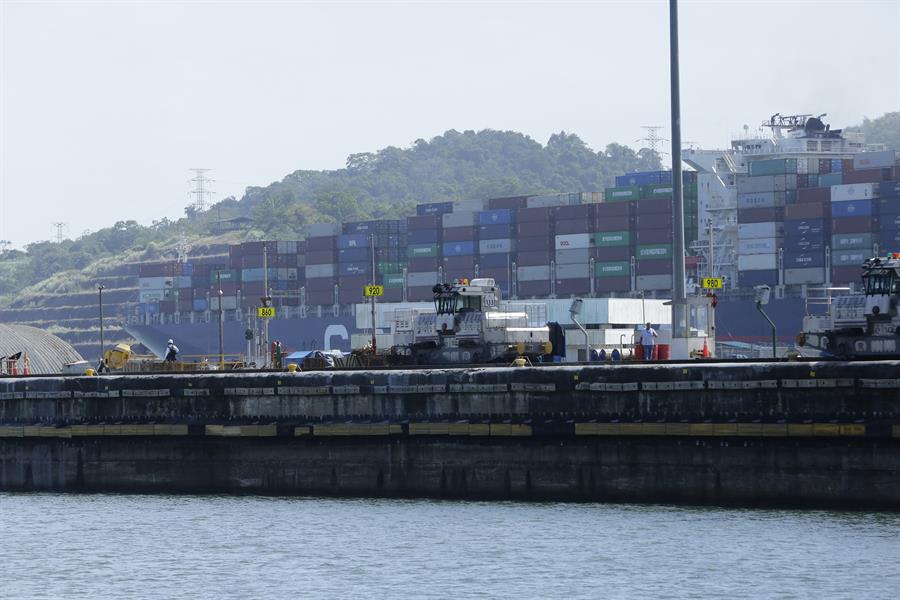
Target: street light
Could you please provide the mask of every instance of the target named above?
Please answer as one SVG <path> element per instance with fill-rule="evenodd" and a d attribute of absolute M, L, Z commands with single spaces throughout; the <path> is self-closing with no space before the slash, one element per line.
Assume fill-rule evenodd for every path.
<path fill-rule="evenodd" d="M 100 331 L 100 364 L 103 365 L 104 349 L 104 338 L 103 315 L 102 293 L 105 288 L 102 284 L 98 284 L 97 288 L 98 290 L 99 313 Z"/>
<path fill-rule="evenodd" d="M 762 308 L 765 305 L 769 303 L 771 286 L 765 285 L 755 286 L 756 294 L 756 306 L 758 310 L 768 322 L 772 329 L 772 344 L 773 358 L 777 358 L 777 349 L 776 344 L 777 336 L 775 324 Z"/>

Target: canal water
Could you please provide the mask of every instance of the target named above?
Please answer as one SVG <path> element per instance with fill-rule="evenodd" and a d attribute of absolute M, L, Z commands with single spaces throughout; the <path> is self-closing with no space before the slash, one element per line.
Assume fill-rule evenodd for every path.
<path fill-rule="evenodd" d="M 450 501 L 302 499 L 262 497 L 0 494 L 0 597 L 9 598 L 555 598 L 896 598 L 900 592 L 900 514 L 672 507 L 659 505 L 483 503 Z"/>

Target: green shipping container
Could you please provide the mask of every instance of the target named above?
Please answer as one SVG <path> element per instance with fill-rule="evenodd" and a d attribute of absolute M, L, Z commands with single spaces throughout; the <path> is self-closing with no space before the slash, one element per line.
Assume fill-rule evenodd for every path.
<path fill-rule="evenodd" d="M 413 245 L 408 247 L 408 258 L 424 258 L 439 257 L 439 246 L 435 244 L 430 245 Z"/>
<path fill-rule="evenodd" d="M 595 246 L 600 247 L 627 246 L 630 244 L 631 236 L 629 231 L 619 231 L 615 232 L 600 232 L 594 234 L 594 238 Z"/>
<path fill-rule="evenodd" d="M 672 258 L 672 244 L 649 244 L 647 245 L 638 245 L 636 251 L 636 260 L 650 260 Z"/>
<path fill-rule="evenodd" d="M 785 158 L 787 159 L 775 159 L 751 161 L 749 164 L 749 172 L 750 176 L 778 175 L 785 174 L 796 174 L 798 169 L 797 159 Z"/>
<path fill-rule="evenodd" d="M 595 273 L 597 277 L 617 277 L 630 275 L 630 263 L 626 261 L 622 262 L 601 262 L 595 263 Z"/>
<path fill-rule="evenodd" d="M 217 284 L 217 274 L 222 282 L 236 282 L 240 281 L 240 270 L 226 270 L 216 271 L 214 270 L 210 272 L 210 284 Z"/>
<path fill-rule="evenodd" d="M 606 188 L 604 197 L 605 201 L 616 201 L 635 200 L 639 198 L 640 194 L 640 188 L 637 186 L 630 186 L 628 187 L 620 187 Z"/>
<path fill-rule="evenodd" d="M 378 262 L 377 265 L 377 272 L 380 274 L 389 274 L 402 273 L 403 268 L 406 266 L 405 263 L 395 262 Z"/>
<path fill-rule="evenodd" d="M 403 274 L 387 274 L 383 276 L 383 283 L 384 287 L 391 288 L 396 288 L 403 287 Z"/>
<path fill-rule="evenodd" d="M 641 199 L 660 198 L 669 198 L 673 196 L 673 188 L 672 184 L 651 184 L 651 185 L 640 186 L 640 195 Z"/>

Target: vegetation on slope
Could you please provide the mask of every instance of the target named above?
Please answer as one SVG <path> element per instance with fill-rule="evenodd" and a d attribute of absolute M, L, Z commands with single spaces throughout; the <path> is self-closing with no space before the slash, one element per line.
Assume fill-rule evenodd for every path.
<path fill-rule="evenodd" d="M 520 133 L 486 130 L 458 132 L 453 130 L 431 140 L 417 140 L 408 148 L 388 147 L 377 152 L 350 155 L 345 168 L 331 171 L 297 171 L 265 187 L 249 187 L 241 200 L 227 198 L 201 214 L 187 208 L 185 218 L 174 221 L 163 219 L 147 227 L 128 220 L 63 243 L 40 242 L 28 245 L 25 252 L 11 251 L 0 258 L 0 296 L 9 301 L 26 287 L 52 277 L 54 290 L 77 289 L 85 284 L 82 278 L 65 272 L 81 270 L 99 259 L 127 255 L 148 261 L 169 254 L 183 234 L 190 242 L 202 236 L 216 237 L 220 220 L 246 216 L 253 220 L 252 227 L 241 234 L 244 239 L 298 239 L 306 225 L 313 222 L 396 217 L 412 214 L 417 203 L 542 193 L 600 190 L 613 183 L 614 176 L 632 170 L 660 168 L 658 156 L 648 150 L 638 151 L 613 143 L 601 151 L 593 151 L 578 136 L 562 132 L 551 137 L 545 146 Z"/>

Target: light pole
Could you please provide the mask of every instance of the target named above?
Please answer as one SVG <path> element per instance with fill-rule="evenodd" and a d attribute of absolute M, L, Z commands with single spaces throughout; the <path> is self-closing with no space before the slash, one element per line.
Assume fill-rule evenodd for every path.
<path fill-rule="evenodd" d="M 98 284 L 97 288 L 98 290 L 99 315 L 100 333 L 100 363 L 103 364 L 104 350 L 104 331 L 103 314 L 102 293 L 105 288 L 102 284 Z"/>
<path fill-rule="evenodd" d="M 217 271 L 216 275 L 218 291 L 219 324 L 219 346 L 220 370 L 224 370 L 224 321 L 223 292 L 221 285 L 221 271 Z"/>

